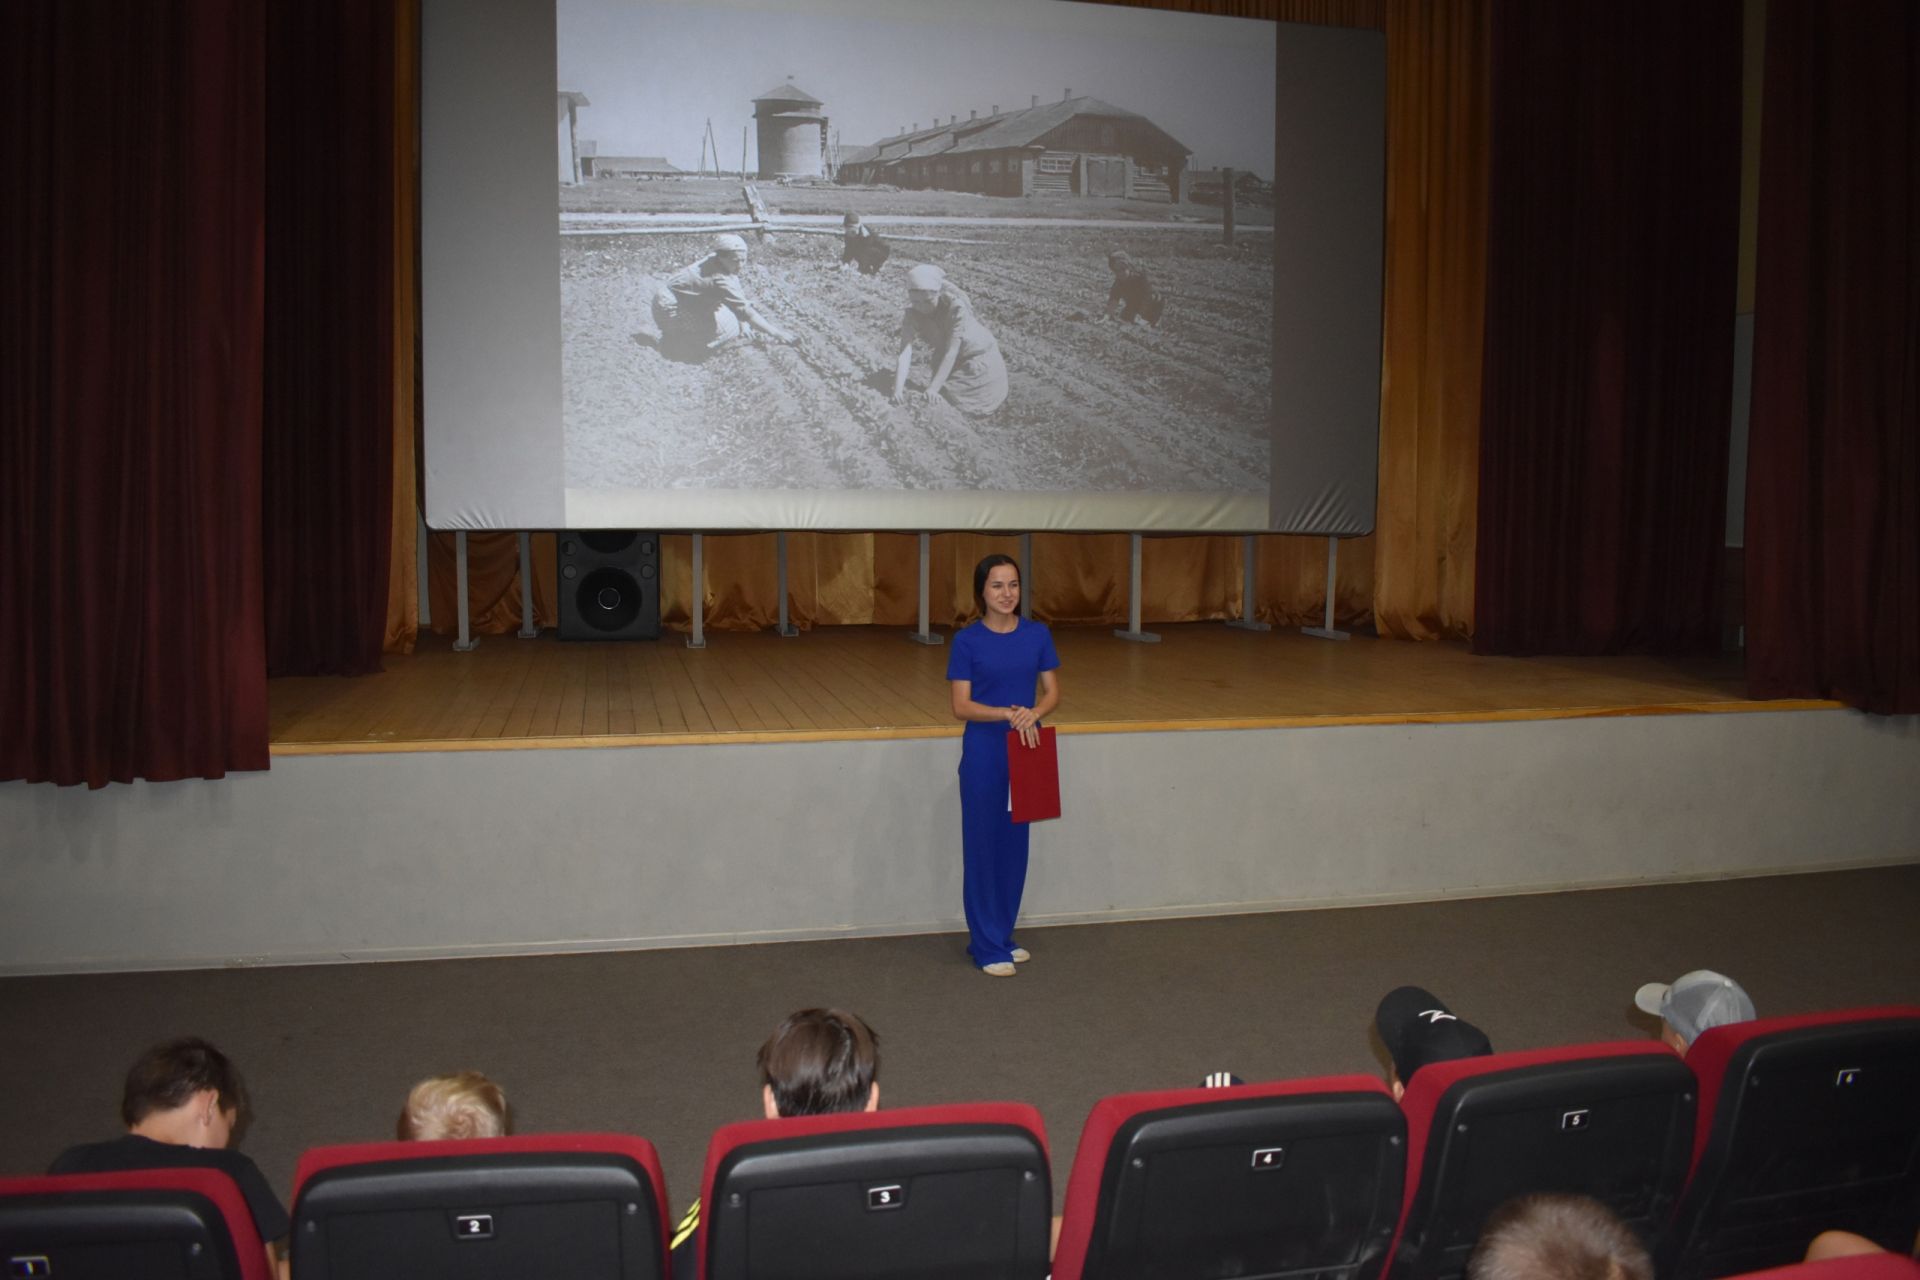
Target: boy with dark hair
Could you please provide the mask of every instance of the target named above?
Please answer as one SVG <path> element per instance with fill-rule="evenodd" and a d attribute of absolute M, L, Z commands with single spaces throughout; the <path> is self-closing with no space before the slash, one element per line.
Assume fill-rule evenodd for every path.
<path fill-rule="evenodd" d="M 227 1057 L 203 1038 L 186 1037 L 155 1046 L 137 1059 L 127 1074 L 120 1112 L 129 1132 L 116 1139 L 72 1147 L 58 1157 L 48 1171 L 52 1174 L 102 1173 L 180 1167 L 212 1168 L 228 1175 L 242 1193 L 276 1274 L 286 1276 L 285 1241 L 291 1229 L 287 1211 L 251 1159 L 226 1147 L 248 1106 L 244 1082 Z"/>
<path fill-rule="evenodd" d="M 1535 1194 L 1515 1198 L 1498 1207 L 1489 1218 L 1467 1266 L 1466 1280 L 1653 1280 L 1653 1267 L 1646 1249 L 1632 1229 L 1602 1203 L 1589 1197 L 1569 1194 Z"/>
<path fill-rule="evenodd" d="M 878 1110 L 878 1037 L 858 1016 L 842 1010 L 813 1008 L 796 1012 L 784 1020 L 760 1047 L 756 1060 L 763 1080 L 763 1111 L 767 1119 Z"/>
<path fill-rule="evenodd" d="M 787 1016 L 760 1047 L 756 1060 L 762 1079 L 763 1115 L 770 1120 L 837 1113 L 877 1111 L 880 1102 L 878 1036 L 860 1017 L 845 1010 L 809 1008 Z M 696 1198 L 674 1230 L 671 1242 L 674 1280 L 692 1280 L 697 1266 L 701 1204 Z"/>

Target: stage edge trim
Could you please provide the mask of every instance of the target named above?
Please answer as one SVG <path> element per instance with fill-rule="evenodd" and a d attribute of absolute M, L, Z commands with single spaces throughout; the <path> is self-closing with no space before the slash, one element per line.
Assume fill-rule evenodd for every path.
<path fill-rule="evenodd" d="M 1056 724 L 1061 735 L 1258 730 L 1393 725 L 1428 725 L 1676 715 L 1848 710 L 1847 703 L 1814 699 L 1783 699 L 1771 701 L 1732 700 L 1613 706 L 1532 708 L 1447 712 L 1403 712 L 1173 720 L 1111 721 Z M 553 736 L 544 737 L 288 742 L 270 744 L 270 755 L 287 757 L 422 752 L 498 751 L 907 740 L 960 737 L 961 727 L 955 726 L 908 726 L 834 730 L 760 730 L 718 733 Z"/>

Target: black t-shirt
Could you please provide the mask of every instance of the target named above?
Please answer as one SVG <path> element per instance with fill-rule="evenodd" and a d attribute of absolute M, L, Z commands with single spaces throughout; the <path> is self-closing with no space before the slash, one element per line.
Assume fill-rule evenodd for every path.
<path fill-rule="evenodd" d="M 107 1173 L 178 1167 L 210 1168 L 227 1174 L 240 1189 L 262 1241 L 270 1244 L 291 1234 L 288 1213 L 253 1161 L 240 1152 L 164 1143 L 131 1133 L 115 1139 L 72 1147 L 60 1155 L 49 1168 L 49 1174 Z"/>

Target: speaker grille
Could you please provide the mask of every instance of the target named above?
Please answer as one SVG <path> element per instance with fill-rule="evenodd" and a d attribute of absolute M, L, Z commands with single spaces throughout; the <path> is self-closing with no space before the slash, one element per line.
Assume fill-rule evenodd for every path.
<path fill-rule="evenodd" d="M 644 591 L 639 581 L 630 573 L 616 568 L 600 568 L 588 574 L 580 581 L 575 598 L 577 611 L 582 622 L 595 631 L 610 633 L 621 631 L 638 617 L 645 601 Z"/>
<path fill-rule="evenodd" d="M 558 540 L 560 588 L 561 639 L 654 639 L 659 635 L 658 536 L 650 532 L 595 530 L 563 533 Z"/>

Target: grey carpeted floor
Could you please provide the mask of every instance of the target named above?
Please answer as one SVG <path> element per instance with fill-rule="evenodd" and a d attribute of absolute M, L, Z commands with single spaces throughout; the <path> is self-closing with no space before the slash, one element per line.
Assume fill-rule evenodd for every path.
<path fill-rule="evenodd" d="M 506 1086 L 520 1132 L 608 1129 L 646 1135 L 660 1148 L 675 1205 L 694 1196 L 708 1135 L 718 1124 L 758 1114 L 754 1050 L 784 1013 L 812 1004 L 842 1005 L 865 1015 L 881 1034 L 883 1106 L 995 1099 L 1028 1100 L 1043 1112 L 1053 1148 L 1058 1201 L 1086 1110 L 1102 1094 L 1194 1084 L 1209 1070 L 1230 1068 L 1249 1080 L 1381 1069 L 1370 1013 L 1384 991 L 1409 981 L 1429 987 L 1505 1049 L 1651 1035 L 1653 1026 L 1630 1006 L 1635 987 L 1698 967 L 1720 968 L 1745 983 L 1763 1014 L 1920 1000 L 1920 864 L 1880 870 L 1415 905 L 1035 930 L 1022 935 L 1036 957 L 1015 980 L 991 980 L 970 969 L 956 935 L 550 957 L 0 980 L 0 1018 L 10 1050 L 0 1059 L 0 1173 L 37 1172 L 67 1143 L 112 1136 L 124 1066 L 145 1045 L 173 1034 L 202 1033 L 224 1048 L 249 1078 L 258 1117 L 241 1144 L 284 1191 L 303 1147 L 388 1137 L 404 1092 L 418 1076 L 472 1065 Z"/>

